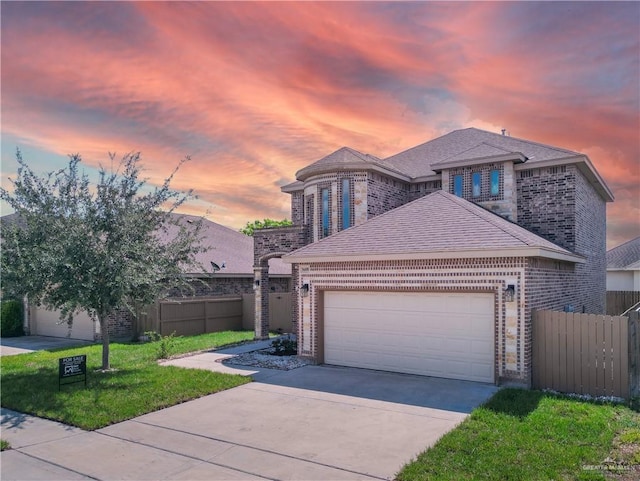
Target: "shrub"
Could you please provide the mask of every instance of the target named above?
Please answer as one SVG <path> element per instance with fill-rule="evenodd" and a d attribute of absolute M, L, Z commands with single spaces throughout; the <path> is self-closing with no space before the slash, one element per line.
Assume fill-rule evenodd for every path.
<path fill-rule="evenodd" d="M 277 339 L 272 342 L 273 354 L 280 356 L 288 356 L 297 354 L 297 340 L 287 337 Z"/>
<path fill-rule="evenodd" d="M 5 300 L 1 302 L 0 323 L 0 335 L 3 337 L 10 337 L 21 336 L 24 334 L 23 327 L 23 305 L 22 301 L 12 300 Z"/>
<path fill-rule="evenodd" d="M 157 359 L 168 359 L 171 355 L 175 345 L 176 338 L 175 336 L 176 332 L 174 331 L 168 336 L 163 336 L 157 332 L 153 331 L 144 332 L 152 342 L 157 342 L 158 344 L 156 352 Z"/>

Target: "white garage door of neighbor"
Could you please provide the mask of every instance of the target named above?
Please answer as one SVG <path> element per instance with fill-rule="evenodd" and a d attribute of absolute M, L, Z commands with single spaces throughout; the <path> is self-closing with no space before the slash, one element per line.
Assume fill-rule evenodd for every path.
<path fill-rule="evenodd" d="M 50 310 L 40 307 L 31 306 L 30 311 L 32 334 L 45 336 L 58 337 L 67 337 L 73 339 L 77 339 L 94 341 L 94 323 L 87 313 L 83 312 L 76 315 L 75 316 L 70 330 L 66 322 L 59 324 L 61 317 L 61 312 L 57 310 Z"/>
<path fill-rule="evenodd" d="M 455 293 L 326 291 L 324 295 L 324 362 L 330 364 L 483 382 L 494 382 L 494 298 L 492 294 Z"/>

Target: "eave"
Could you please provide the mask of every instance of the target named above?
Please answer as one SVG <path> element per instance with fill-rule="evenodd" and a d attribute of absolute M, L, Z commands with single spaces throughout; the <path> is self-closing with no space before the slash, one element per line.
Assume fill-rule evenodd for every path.
<path fill-rule="evenodd" d="M 345 254 L 297 255 L 295 251 L 282 257 L 283 262 L 294 264 L 307 263 L 314 263 L 376 261 L 393 261 L 416 260 L 447 259 L 501 258 L 530 257 L 536 257 L 581 264 L 586 262 L 585 258 L 575 254 L 539 247 L 522 247 L 518 248 L 492 249 L 477 249 L 450 251 L 438 251 L 378 254 Z"/>

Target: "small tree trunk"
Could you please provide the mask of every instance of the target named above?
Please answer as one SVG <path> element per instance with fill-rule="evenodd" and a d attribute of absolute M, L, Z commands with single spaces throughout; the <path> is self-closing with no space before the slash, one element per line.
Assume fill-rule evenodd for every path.
<path fill-rule="evenodd" d="M 104 314 L 99 314 L 98 319 L 100 323 L 101 334 L 102 340 L 102 370 L 110 370 L 109 353 L 109 341 L 108 320 L 108 316 Z"/>

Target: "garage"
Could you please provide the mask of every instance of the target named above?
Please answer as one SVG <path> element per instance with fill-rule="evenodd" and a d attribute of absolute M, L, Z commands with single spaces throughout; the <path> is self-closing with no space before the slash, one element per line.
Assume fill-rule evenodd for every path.
<path fill-rule="evenodd" d="M 465 380 L 494 383 L 494 294 L 484 293 L 404 292 L 351 291 L 324 291 L 324 362 L 330 364 Z"/>
<path fill-rule="evenodd" d="M 65 321 L 60 322 L 61 316 L 61 312 L 57 310 L 49 310 L 42 307 L 30 306 L 30 318 L 31 334 L 35 335 L 57 337 L 93 341 L 95 338 L 95 330 L 94 321 L 90 318 L 88 314 L 83 312 L 75 315 L 71 329 Z"/>

